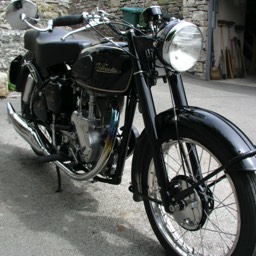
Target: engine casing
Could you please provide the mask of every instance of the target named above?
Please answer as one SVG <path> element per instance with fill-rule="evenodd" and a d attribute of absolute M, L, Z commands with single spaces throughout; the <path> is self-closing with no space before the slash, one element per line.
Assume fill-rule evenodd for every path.
<path fill-rule="evenodd" d="M 56 77 L 50 78 L 50 82 L 46 85 L 45 91 L 47 106 L 49 110 L 56 114 L 63 113 L 68 113 L 72 112 L 73 109 L 74 111 L 74 101 L 72 84 L 72 80 L 64 77 L 60 77 Z"/>

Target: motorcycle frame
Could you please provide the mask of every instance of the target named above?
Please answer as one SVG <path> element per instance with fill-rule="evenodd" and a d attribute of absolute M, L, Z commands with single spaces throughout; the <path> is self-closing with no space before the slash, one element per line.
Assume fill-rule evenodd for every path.
<path fill-rule="evenodd" d="M 166 68 L 166 75 L 171 95 L 173 108 L 157 115 L 151 89 L 152 84 L 149 81 L 142 61 L 144 56 L 140 52 L 147 50 L 147 46 L 140 48 L 139 43 L 141 39 L 135 33 L 133 29 L 128 29 L 127 34 L 128 47 L 131 56 L 133 72 L 133 80 L 131 84 L 130 89 L 127 93 L 127 97 L 125 113 L 125 119 L 122 136 L 121 143 L 118 149 L 118 158 L 116 170 L 114 175 L 106 179 L 96 176 L 92 179 L 113 184 L 120 184 L 122 177 L 132 131 L 132 126 L 137 106 L 139 102 L 145 128 L 143 132 L 143 135 L 150 147 L 156 172 L 157 180 L 160 188 L 161 200 L 155 199 L 141 193 L 135 188 L 133 191 L 130 186 L 130 191 L 146 200 L 150 200 L 162 205 L 167 213 L 173 213 L 175 204 L 181 201 L 186 197 L 193 193 L 198 186 L 205 186 L 204 182 L 223 170 L 229 167 L 233 164 L 256 154 L 256 149 L 248 151 L 233 158 L 231 161 L 215 170 L 210 174 L 203 178 L 201 175 L 200 163 L 196 149 L 196 147 L 187 143 L 184 147 L 189 147 L 189 160 L 192 166 L 191 170 L 191 174 L 198 177 L 197 181 L 188 188 L 177 194 L 172 194 L 170 183 L 168 178 L 166 165 L 164 160 L 160 134 L 162 126 L 160 119 L 168 116 L 173 118 L 173 123 L 176 127 L 176 138 L 180 147 L 182 158 L 184 153 L 182 146 L 179 142 L 180 141 L 178 123 L 179 109 L 189 112 L 189 107 L 182 79 L 180 74 Z M 34 78 L 40 77 L 40 72 L 32 72 L 38 70 L 31 64 L 27 63 L 26 66 Z M 56 163 L 58 179 L 58 192 L 61 191 L 61 179 L 58 165 Z M 115 105 L 114 99 L 112 103 L 116 113 L 119 117 L 119 109 Z M 39 79 L 39 89 L 43 89 L 45 84 Z M 54 143 L 55 128 L 53 128 L 52 132 L 53 136 L 53 145 Z M 235 145 L 235 138 L 230 137 L 230 141 Z M 138 176 L 144 171 L 138 168 Z M 33 131 L 28 125 L 27 131 L 31 130 L 30 136 Z M 222 123 L 233 125 L 226 120 Z M 202 113 L 208 113 L 211 118 L 210 112 L 206 111 Z M 119 123 L 116 122 L 116 129 Z M 222 120 L 220 116 L 218 120 Z M 235 133 L 239 136 L 239 132 Z M 132 176 L 134 175 L 132 168 Z M 152 43 L 154 41 L 149 39 Z M 221 178 L 226 176 L 224 174 Z"/>
<path fill-rule="evenodd" d="M 124 166 L 127 155 L 127 150 L 129 143 L 130 136 L 132 131 L 132 126 L 138 100 L 139 100 L 146 133 L 150 146 L 156 171 L 156 175 L 161 189 L 162 202 L 157 202 L 162 204 L 165 208 L 166 212 L 170 212 L 169 207 L 187 196 L 193 189 L 184 190 L 180 195 L 176 196 L 170 194 L 170 186 L 167 174 L 161 146 L 159 142 L 160 134 L 157 133 L 160 130 L 159 117 L 156 113 L 155 107 L 151 91 L 151 84 L 146 82 L 145 70 L 143 70 L 141 61 L 145 56 L 145 50 L 154 48 L 154 40 L 155 39 L 136 35 L 134 29 L 130 29 L 126 32 L 129 51 L 131 56 L 133 72 L 133 80 L 127 98 L 127 103 L 125 117 L 125 121 L 122 139 L 118 154 L 117 168 L 115 174 L 109 179 L 107 179 L 96 176 L 93 178 L 96 180 L 113 184 L 121 184 Z M 175 116 L 176 109 L 188 107 L 186 95 L 182 79 L 180 74 L 166 68 L 167 73 L 166 75 L 173 101 L 173 109 L 175 122 L 177 122 L 177 116 Z M 198 164 L 199 162 L 196 150 L 192 150 L 190 157 L 190 161 L 193 167 L 192 170 L 197 170 Z M 249 150 L 245 153 L 237 157 L 236 162 L 240 161 L 255 154 L 256 150 Z M 149 200 L 155 200 L 139 193 L 139 191 L 130 189 L 134 194 L 148 199 Z M 193 187 L 199 186 L 211 177 L 208 174 L 208 176 L 196 183 Z M 234 127 L 233 128 L 237 136 L 241 138 L 245 136 Z M 228 137 L 231 146 L 232 142 L 235 138 Z M 223 122 L 227 125 L 234 126 L 226 120 Z M 179 141 L 178 126 L 176 130 L 177 138 Z M 222 171 L 225 167 L 220 167 L 216 172 Z M 246 161 L 246 166 L 250 169 L 250 163 Z M 34 66 L 33 68 L 29 66 L 28 69 L 34 71 Z M 224 119 L 218 116 L 219 120 L 223 121 Z M 199 172 L 192 175 L 196 175 L 200 174 L 200 169 Z M 141 170 L 137 170 L 140 176 Z M 211 113 L 209 117 L 214 117 Z M 248 147 L 252 149 L 252 145 Z"/>

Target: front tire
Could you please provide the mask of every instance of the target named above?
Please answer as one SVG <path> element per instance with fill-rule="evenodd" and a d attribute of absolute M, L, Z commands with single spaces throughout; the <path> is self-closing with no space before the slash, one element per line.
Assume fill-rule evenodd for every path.
<path fill-rule="evenodd" d="M 229 169 L 220 173 L 209 180 L 205 184 L 199 188 L 194 189 L 194 193 L 189 197 L 185 198 L 183 207 L 177 208 L 173 215 L 165 212 L 164 207 L 152 201 L 144 200 L 145 209 L 147 213 L 150 223 L 158 239 L 169 255 L 254 255 L 255 251 L 256 237 L 256 180 L 254 172 L 239 172 Z M 170 125 L 162 131 L 160 140 L 162 145 L 170 186 L 175 183 L 176 187 L 179 186 L 179 191 L 183 190 L 192 185 L 197 180 L 204 177 L 217 168 L 230 160 L 231 156 L 228 155 L 229 149 L 223 142 L 209 133 L 208 135 L 203 137 L 198 134 L 195 129 L 179 128 L 179 140 L 176 139 L 174 125 Z M 160 190 L 157 180 L 152 156 L 148 151 L 148 145 L 145 145 L 143 152 L 142 166 L 143 170 L 142 185 L 142 193 L 161 201 Z M 193 170 L 191 162 L 191 149 L 197 152 L 198 171 Z"/>

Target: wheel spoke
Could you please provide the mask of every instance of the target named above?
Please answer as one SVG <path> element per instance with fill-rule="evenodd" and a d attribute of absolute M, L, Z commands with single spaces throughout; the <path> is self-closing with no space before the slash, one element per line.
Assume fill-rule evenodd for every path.
<path fill-rule="evenodd" d="M 236 241 L 239 222 L 238 218 L 239 214 L 233 189 L 227 176 L 222 174 L 217 175 L 209 180 L 199 188 L 195 188 L 195 192 L 185 199 L 187 203 L 172 215 L 166 213 L 164 207 L 160 206 L 153 202 L 149 202 L 153 211 L 156 212 L 156 222 L 159 226 L 161 231 L 168 241 L 177 252 L 182 255 L 214 255 L 214 248 L 218 251 L 217 255 L 225 255 L 230 251 Z M 188 140 L 183 139 L 178 142 L 174 141 L 164 144 L 163 148 L 168 177 L 170 182 L 177 177 L 178 181 L 177 185 L 181 184 L 183 190 L 189 187 L 199 178 L 204 177 L 220 166 L 215 157 L 199 144 Z M 154 164 L 151 164 L 151 170 L 149 178 L 149 192 L 151 196 L 160 199 L 160 189 L 157 182 L 155 173 Z M 206 200 L 210 202 L 214 202 L 214 208 L 208 212 L 206 205 L 202 200 Z M 229 226 L 236 224 L 230 231 Z M 197 221 L 203 222 L 198 224 Z M 191 142 L 191 146 L 187 145 Z"/>
<path fill-rule="evenodd" d="M 211 232 L 216 232 L 219 237 L 220 237 L 222 244 L 226 246 L 227 248 L 229 247 L 228 243 L 224 238 L 224 237 L 228 240 L 232 242 L 234 241 L 229 237 L 231 237 L 235 238 L 236 237 L 235 235 L 228 232 L 223 231 L 219 226 L 219 225 L 216 224 L 212 222 L 210 218 L 209 219 L 208 218 L 209 222 L 209 224 L 210 222 L 214 229 L 215 230 L 207 229 Z M 218 218 L 216 218 L 216 219 L 218 223 Z"/>

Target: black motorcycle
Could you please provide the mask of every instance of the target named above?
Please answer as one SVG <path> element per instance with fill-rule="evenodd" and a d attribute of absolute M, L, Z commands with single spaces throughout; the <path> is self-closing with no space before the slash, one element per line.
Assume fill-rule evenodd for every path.
<path fill-rule="evenodd" d="M 8 103 L 8 116 L 16 131 L 29 143 L 41 162 L 53 162 L 56 166 L 59 182 L 57 190 L 61 190 L 60 170 L 75 180 L 88 180 L 120 185 L 126 159 L 133 154 L 130 189 L 136 202 L 143 201 L 151 225 L 158 239 L 169 255 L 256 255 L 256 180 L 255 176 L 256 164 L 254 145 L 239 128 L 221 115 L 201 108 L 189 106 L 182 81 L 181 73 L 193 67 L 198 60 L 202 46 L 202 35 L 198 27 L 191 23 L 175 19 L 164 20 L 159 6 L 147 7 L 142 14 L 146 25 L 135 27 L 122 19 L 98 9 L 93 13 L 60 17 L 49 21 L 46 29 L 36 26 L 39 20 L 37 8 L 31 1 L 13 1 L 7 8 L 7 20 L 14 29 L 29 29 L 24 36 L 24 47 L 27 52 L 13 60 L 10 67 L 10 82 L 16 85 L 16 90 L 21 93 L 21 113 L 17 114 L 12 105 Z M 158 85 L 159 80 L 163 80 L 170 92 L 170 108 L 157 115 L 153 98 L 152 88 Z M 137 107 L 142 115 L 145 128 L 140 134 L 133 125 L 134 117 Z M 81 24 L 80 28 L 58 28 Z M 114 37 L 104 36 L 107 30 L 112 32 Z"/>

